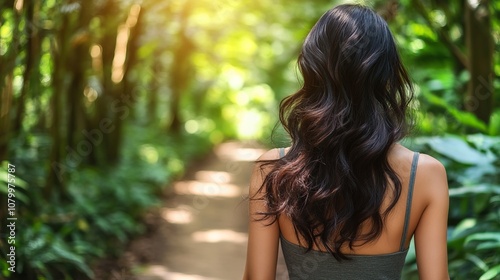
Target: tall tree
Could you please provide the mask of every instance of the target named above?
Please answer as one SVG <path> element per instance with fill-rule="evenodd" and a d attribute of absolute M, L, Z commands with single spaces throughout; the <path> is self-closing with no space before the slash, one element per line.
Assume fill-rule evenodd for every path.
<path fill-rule="evenodd" d="M 87 70 L 90 64 L 90 58 L 89 53 L 91 37 L 90 39 L 89 25 L 92 15 L 93 6 L 91 1 L 80 7 L 78 17 L 75 28 L 76 32 L 71 38 L 71 47 L 72 51 L 66 62 L 66 68 L 70 74 L 69 88 L 66 89 L 66 106 L 68 114 L 66 134 L 67 143 L 67 147 L 72 150 L 76 150 L 78 141 L 82 140 L 81 133 L 83 126 L 85 115 L 83 104 L 83 93 L 87 83 Z"/>
<path fill-rule="evenodd" d="M 16 114 L 13 124 L 13 132 L 16 133 L 21 130 L 22 122 L 25 115 L 25 107 L 27 103 L 27 98 L 30 93 L 35 95 L 39 94 L 39 66 L 41 50 L 41 42 L 38 17 L 40 6 L 40 1 L 34 0 L 25 2 L 23 8 L 25 12 L 25 33 L 27 38 L 26 45 L 24 49 L 25 57 L 24 70 L 21 89 L 19 98 L 17 99 Z"/>
<path fill-rule="evenodd" d="M 108 162 L 113 163 L 117 163 L 119 159 L 119 154 L 122 146 L 123 130 L 124 121 L 128 116 L 131 109 L 130 107 L 136 96 L 133 96 L 133 91 L 135 84 L 130 75 L 131 69 L 138 66 L 137 54 L 139 46 L 139 40 L 142 29 L 143 8 L 139 4 L 135 4 L 130 7 L 126 21 L 122 26 L 129 35 L 124 47 L 125 56 L 122 67 L 123 68 L 122 73 L 123 76 L 117 87 L 113 93 L 113 99 L 112 104 L 120 104 L 120 108 L 115 108 L 112 113 L 114 129 L 109 133 L 109 137 L 113 145 L 109 147 L 108 158 Z"/>
<path fill-rule="evenodd" d="M 468 111 L 472 112 L 481 120 L 486 123 L 489 123 L 494 103 L 494 96 L 493 79 L 494 75 L 493 62 L 494 58 L 490 8 L 490 0 L 472 1 L 465 0 L 465 10 L 466 44 L 468 52 L 468 68 L 470 75 L 467 94 L 465 98 L 465 106 Z"/>
<path fill-rule="evenodd" d="M 67 153 L 66 147 L 67 139 L 65 133 L 64 120 L 66 119 L 67 111 L 64 106 L 65 96 L 65 92 L 68 88 L 65 82 L 67 75 L 67 60 L 69 56 L 70 50 L 71 35 L 74 34 L 72 23 L 77 11 L 67 11 L 62 13 L 55 19 L 61 23 L 53 30 L 54 34 L 51 41 L 51 47 L 53 63 L 53 70 L 51 78 L 52 93 L 49 112 L 51 121 L 50 126 L 50 137 L 52 141 L 51 149 L 49 157 L 49 168 L 44 190 L 44 195 L 47 200 L 55 196 L 65 196 L 66 192 L 65 188 L 66 184 L 66 178 L 68 174 L 68 162 L 64 160 Z"/>
<path fill-rule="evenodd" d="M 191 12 L 193 3 L 189 1 L 185 1 L 179 16 L 179 29 L 177 35 L 177 43 L 173 51 L 173 61 L 170 68 L 170 80 L 171 96 L 169 112 L 170 112 L 170 123 L 169 130 L 175 133 L 179 133 L 181 128 L 180 103 L 182 93 L 186 90 L 190 79 L 190 74 L 192 67 L 190 63 L 190 58 L 195 49 L 195 46 L 188 33 L 188 22 Z"/>
<path fill-rule="evenodd" d="M 16 65 L 17 54 L 21 52 L 21 37 L 20 24 L 23 19 L 22 7 L 14 8 L 14 1 L 7 1 L 0 5 L 0 13 L 6 18 L 10 18 L 10 20 L 4 21 L 0 21 L 0 28 L 5 24 L 11 24 L 13 27 L 12 36 L 6 50 L 0 57 L 0 77 L 1 99 L 2 103 L 0 105 L 0 161 L 7 158 L 9 140 L 12 135 L 12 128 L 13 106 L 15 102 L 13 82 L 14 76 L 13 72 Z"/>

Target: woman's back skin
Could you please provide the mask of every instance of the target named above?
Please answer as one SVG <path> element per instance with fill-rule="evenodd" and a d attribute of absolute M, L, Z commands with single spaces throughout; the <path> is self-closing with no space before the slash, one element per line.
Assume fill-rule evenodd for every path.
<path fill-rule="evenodd" d="M 449 201 L 446 171 L 440 162 L 428 155 L 421 154 L 418 163 L 414 186 L 409 225 L 405 247 L 408 248 L 411 239 L 414 234 L 419 277 L 423 280 L 444 279 L 449 279 L 447 268 L 447 249 L 446 244 L 447 222 Z M 269 221 L 255 221 L 258 217 L 257 212 L 263 212 L 267 210 L 265 203 L 261 200 L 250 199 L 250 213 L 249 234 L 246 269 L 243 279 L 257 280 L 264 279 L 275 279 L 279 239 L 279 235 L 294 244 L 304 246 L 304 240 L 299 240 L 296 236 L 292 222 L 288 217 L 281 215 L 276 223 L 269 225 Z M 402 188 L 401 195 L 396 205 L 384 221 L 384 227 L 379 237 L 368 243 L 355 242 L 352 251 L 346 244 L 341 249 L 344 254 L 365 255 L 378 255 L 394 253 L 399 251 L 406 207 L 411 165 L 414 152 L 398 144 L 394 144 L 388 154 L 388 161 L 401 180 Z M 261 165 L 259 161 L 274 160 L 279 158 L 278 149 L 273 149 L 261 156 L 255 167 L 250 184 L 249 197 L 262 197 L 266 194 L 260 188 L 269 168 L 264 166 L 264 172 L 261 171 Z M 390 203 L 392 192 L 388 191 L 385 196 L 380 212 L 384 211 Z M 360 228 L 362 234 L 370 229 L 370 222 L 365 222 Z M 322 251 L 326 250 L 315 245 L 312 249 Z"/>

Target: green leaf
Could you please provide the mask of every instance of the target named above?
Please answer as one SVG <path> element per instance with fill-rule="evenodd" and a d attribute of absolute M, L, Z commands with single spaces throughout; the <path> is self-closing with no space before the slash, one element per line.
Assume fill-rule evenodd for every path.
<path fill-rule="evenodd" d="M 490 136 L 483 134 L 472 134 L 466 136 L 467 141 L 477 147 L 478 149 L 483 150 L 491 150 L 495 148 L 496 147 L 500 147 L 500 137 L 498 136 Z"/>
<path fill-rule="evenodd" d="M 473 254 L 467 254 L 465 257 L 465 258 L 473 263 L 482 270 L 485 271 L 489 268 L 488 267 L 486 263 L 480 258 L 477 256 Z"/>
<path fill-rule="evenodd" d="M 486 133 L 487 131 L 487 127 L 484 122 L 480 121 L 475 115 L 469 112 L 466 112 L 458 110 L 454 108 L 450 109 L 449 108 L 449 113 L 459 122 L 467 126 L 481 130 L 481 131 Z"/>
<path fill-rule="evenodd" d="M 477 219 L 471 218 L 467 218 L 465 219 L 464 219 L 456 226 L 451 235 L 451 238 L 448 240 L 451 241 L 453 239 L 459 238 L 463 237 L 463 234 L 467 232 L 470 229 L 474 228 L 477 224 Z"/>
<path fill-rule="evenodd" d="M 490 163 L 495 160 L 469 146 L 467 142 L 463 139 L 459 137 L 450 135 L 443 137 L 431 137 L 427 138 L 427 144 L 435 151 L 460 163 L 467 164 L 475 165 L 483 163 Z"/>
<path fill-rule="evenodd" d="M 500 136 L 500 110 L 497 110 L 491 115 L 490 120 L 489 127 L 489 131 L 488 131 L 490 135 L 495 135 Z"/>
<path fill-rule="evenodd" d="M 429 92 L 423 92 L 423 96 L 432 104 L 436 105 L 443 108 L 455 119 L 460 123 L 466 126 L 478 129 L 484 133 L 488 133 L 488 129 L 485 123 L 480 120 L 472 113 L 464 111 L 459 110 L 453 106 L 449 104 L 446 100 L 433 94 Z"/>
<path fill-rule="evenodd" d="M 492 268 L 491 268 L 482 275 L 479 279 L 480 280 L 489 280 L 494 278 L 500 274 L 500 264 L 498 265 L 497 265 Z"/>
<path fill-rule="evenodd" d="M 484 182 L 485 176 L 497 174 L 498 167 L 497 167 L 490 163 L 482 163 L 477 165 L 469 167 L 465 171 L 460 174 L 457 174 L 457 181 L 465 185 L 475 184 L 478 182 Z"/>
<path fill-rule="evenodd" d="M 85 273 L 88 277 L 93 278 L 93 273 L 89 267 L 87 265 L 84 260 L 84 258 L 75 254 L 65 246 L 65 244 L 61 242 L 56 242 L 52 247 L 52 249 L 57 256 L 69 262 L 74 264 L 80 270 Z"/>
<path fill-rule="evenodd" d="M 476 248 L 475 249 L 479 251 L 480 250 L 486 250 L 497 249 L 495 250 L 500 251 L 500 242 L 486 242 L 478 244 Z"/>
<path fill-rule="evenodd" d="M 473 241 L 482 241 L 493 240 L 497 242 L 500 242 L 500 232 L 485 232 L 483 233 L 476 233 L 469 236 L 465 239 L 464 246 Z"/>
<path fill-rule="evenodd" d="M 17 187 L 24 189 L 26 189 L 27 185 L 26 181 L 23 180 L 16 176 L 15 178 L 15 182 L 11 184 L 13 184 Z M 9 173 L 4 170 L 0 170 L 0 182 L 9 183 L 7 178 Z M 6 183 L 5 186 L 7 186 Z M 5 165 L 6 167 L 6 164 Z"/>
<path fill-rule="evenodd" d="M 449 193 L 450 197 L 469 196 L 467 195 L 474 194 L 500 194 L 500 185 L 482 184 L 478 185 L 468 186 L 465 186 L 457 188 L 451 188 L 449 189 Z"/>

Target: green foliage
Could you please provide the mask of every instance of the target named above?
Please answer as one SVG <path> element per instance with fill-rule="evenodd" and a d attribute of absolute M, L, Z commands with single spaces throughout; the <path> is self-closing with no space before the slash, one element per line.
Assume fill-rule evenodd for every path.
<path fill-rule="evenodd" d="M 454 129 L 467 128 L 472 128 L 480 131 L 486 133 L 489 131 L 485 123 L 481 121 L 473 114 L 469 112 L 462 111 L 451 105 L 442 98 L 438 96 L 431 93 L 424 93 L 423 95 L 426 100 L 431 105 L 444 109 L 447 114 L 443 116 L 445 117 L 449 115 L 449 120 L 452 119 L 460 125 Z M 453 128 L 448 129 L 450 132 Z"/>
<path fill-rule="evenodd" d="M 82 272 L 90 278 L 93 274 L 85 259 L 78 248 L 78 244 L 63 239 L 63 237 L 49 226 L 44 224 L 40 220 L 32 224 L 22 223 L 19 228 L 26 228 L 26 230 L 21 231 L 16 242 L 20 242 L 16 247 L 18 257 L 17 270 L 18 273 L 29 272 L 40 277 L 44 277 L 47 279 L 60 279 L 59 277 L 69 278 L 76 270 Z M 68 226 L 64 225 L 63 230 L 69 230 Z"/>
<path fill-rule="evenodd" d="M 475 134 L 464 137 L 460 137 L 456 135 L 449 135 L 441 137 L 417 137 L 406 143 L 411 147 L 434 156 L 444 164 L 448 172 L 450 201 L 448 245 L 449 263 L 449 271 L 452 279 L 494 279 L 500 276 L 500 272 L 497 265 L 500 261 L 500 212 L 500 163 L 500 137 L 493 137 L 480 134 Z M 411 279 L 416 275 L 415 257 L 413 256 L 408 259 L 407 277 Z"/>
<path fill-rule="evenodd" d="M 67 197 L 52 197 L 49 202 L 39 206 L 36 202 L 44 199 L 40 189 L 31 184 L 44 176 L 44 172 L 27 174 L 25 182 L 18 179 L 18 185 L 25 193 L 25 197 L 20 197 L 19 211 L 16 236 L 16 274 L 10 273 L 2 260 L 1 273 L 10 279 L 26 279 L 33 276 L 40 279 L 72 279 L 75 275 L 82 274 L 93 279 L 93 273 L 90 266 L 95 260 L 108 256 L 119 256 L 123 251 L 124 245 L 134 236 L 144 231 L 143 227 L 139 222 L 146 211 L 160 202 L 158 195 L 162 193 L 164 184 L 180 175 L 184 170 L 185 163 L 198 154 L 207 152 L 211 145 L 205 134 L 184 134 L 177 138 L 167 137 L 157 132 L 143 133 L 140 127 L 134 124 L 127 127 L 125 135 L 126 140 L 122 163 L 117 167 L 102 167 L 98 169 L 91 166 L 76 166 L 66 172 L 70 177 Z M 23 168 L 28 168 L 35 163 L 30 156 L 17 160 L 17 170 L 20 174 Z M 3 256 L 8 253 L 2 245 L 1 252 Z"/>
<path fill-rule="evenodd" d="M 29 198 L 26 194 L 27 188 L 27 184 L 25 181 L 18 177 L 19 178 L 15 178 L 15 183 L 13 188 L 16 200 L 18 200 L 23 203 L 27 203 L 29 202 Z M 0 183 L 4 186 L 0 188 L 0 194 L 7 196 L 8 192 L 8 188 L 7 187 L 9 182 L 8 178 L 8 174 L 10 174 L 5 170 L 8 170 L 8 164 L 10 164 L 6 161 L 3 161 L 0 165 L 2 168 L 0 171 Z"/>

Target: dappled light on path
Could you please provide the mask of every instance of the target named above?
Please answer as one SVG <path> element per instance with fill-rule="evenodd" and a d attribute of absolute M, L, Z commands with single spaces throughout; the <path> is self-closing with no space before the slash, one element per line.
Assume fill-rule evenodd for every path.
<path fill-rule="evenodd" d="M 174 184 L 174 189 L 177 194 L 188 195 L 198 195 L 212 197 L 237 197 L 241 196 L 243 192 L 241 188 L 233 184 L 229 184 L 214 182 L 202 182 L 192 180 L 194 181 L 181 181 Z"/>
<path fill-rule="evenodd" d="M 221 158 L 225 160 L 238 161 L 250 161 L 252 162 L 258 159 L 259 156 L 263 154 L 266 150 L 265 149 L 244 147 L 238 146 L 238 143 L 227 143 L 219 146 L 216 150 L 217 155 Z"/>
<path fill-rule="evenodd" d="M 189 223 L 192 221 L 193 217 L 192 213 L 186 208 L 178 207 L 176 208 L 162 208 L 161 211 L 161 215 L 164 220 L 170 223 L 175 224 L 182 224 Z"/>
<path fill-rule="evenodd" d="M 205 277 L 198 275 L 193 275 L 174 272 L 169 271 L 166 267 L 159 265 L 152 265 L 144 272 L 148 275 L 150 275 L 140 279 L 147 280 L 173 280 L 171 279 L 180 280 L 217 280 L 217 278 L 211 278 Z"/>
<path fill-rule="evenodd" d="M 196 172 L 194 176 L 197 181 L 210 182 L 215 180 L 216 181 L 222 183 L 228 183 L 231 179 L 232 177 L 230 173 L 226 172 L 216 171 L 201 170 Z"/>
<path fill-rule="evenodd" d="M 151 250 L 156 257 L 154 261 L 136 268 L 138 279 L 145 280 L 172 279 L 177 280 L 206 280 L 219 279 L 228 280 L 241 279 L 243 274 L 246 256 L 248 217 L 248 187 L 254 162 L 265 150 L 254 144 L 250 143 L 244 144 L 236 142 L 231 142 L 218 145 L 212 154 L 189 170 L 184 178 L 174 183 L 170 188 L 171 194 L 159 211 L 163 222 L 152 241 Z"/>
<path fill-rule="evenodd" d="M 194 232 L 192 235 L 193 240 L 196 242 L 207 242 L 211 243 L 226 242 L 243 243 L 247 242 L 248 235 L 245 233 L 238 232 L 231 230 L 225 229 L 223 230 L 213 230 Z"/>

